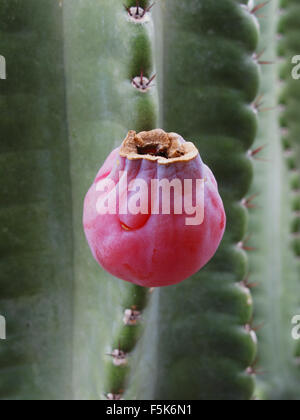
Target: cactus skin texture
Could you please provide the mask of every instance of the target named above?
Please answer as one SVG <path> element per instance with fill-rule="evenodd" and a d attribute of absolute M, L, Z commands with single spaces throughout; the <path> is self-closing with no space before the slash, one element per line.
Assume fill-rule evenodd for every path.
<path fill-rule="evenodd" d="M 279 32 L 282 37 L 279 44 L 279 54 L 284 60 L 280 70 L 280 77 L 283 83 L 283 87 L 280 97 L 280 102 L 283 108 L 281 115 L 282 139 L 286 157 L 287 166 L 290 172 L 290 185 L 293 193 L 292 202 L 292 208 L 294 215 L 291 225 L 291 232 L 294 236 L 292 245 L 295 255 L 300 259 L 300 242 L 299 238 L 300 230 L 300 218 L 299 214 L 300 210 L 300 139 L 300 124 L 298 116 L 300 100 L 300 88 L 299 79 L 295 80 L 293 77 L 293 72 L 299 62 L 294 63 L 292 58 L 299 56 L 300 46 L 299 35 L 300 7 L 299 2 L 293 0 L 288 2 L 282 1 L 281 5 L 283 13 L 279 22 Z M 299 70 L 296 72 L 299 78 L 300 73 Z"/>
<path fill-rule="evenodd" d="M 300 95 L 300 73 L 299 68 L 295 74 L 296 66 L 294 60 L 294 56 L 299 58 L 300 50 L 300 42 L 299 38 L 300 34 L 299 24 L 300 20 L 300 7 L 299 2 L 292 0 L 288 2 L 281 0 L 282 15 L 279 22 L 279 32 L 282 37 L 279 43 L 279 56 L 283 57 L 284 63 L 280 69 L 280 78 L 282 82 L 282 88 L 280 96 L 280 102 L 282 106 L 282 110 L 280 122 L 282 129 L 282 143 L 286 158 L 287 167 L 289 171 L 290 198 L 292 214 L 292 220 L 290 224 L 291 244 L 296 260 L 295 262 L 296 266 L 298 280 L 300 273 L 300 126 L 299 117 Z M 299 359 L 300 355 L 300 343 L 298 339 L 296 346 L 294 356 Z M 298 296 L 296 304 L 297 308 L 293 315 L 300 315 L 300 300 Z M 299 279 L 295 286 L 299 286 Z M 298 59 L 297 64 L 300 64 Z"/>
<path fill-rule="evenodd" d="M 7 321 L 7 340 L 0 343 L 0 399 L 52 398 L 70 394 L 72 354 L 72 260 L 70 175 L 68 169 L 68 154 L 66 116 L 64 105 L 63 63 L 61 10 L 56 2 L 46 0 L 42 2 L 31 0 L 3 0 L 0 6 L 1 53 L 5 56 L 7 64 L 7 78 L 1 85 L 0 97 L 1 177 L 6 182 L 1 182 L 1 231 L 0 235 L 1 251 L 1 287 L 0 308 Z"/>
<path fill-rule="evenodd" d="M 128 368 L 116 371 L 111 358 L 106 355 L 120 346 L 126 354 L 133 349 L 142 329 L 141 325 L 124 325 L 124 310 L 134 308 L 142 312 L 147 302 L 148 290 L 113 280 L 92 261 L 82 228 L 82 203 L 91 179 L 110 150 L 115 146 L 114 141 L 124 138 L 129 129 L 148 130 L 157 127 L 157 96 L 155 88 L 145 94 L 132 87 L 131 80 L 143 69 L 145 76 L 151 77 L 154 72 L 152 54 L 152 22 L 142 26 L 128 21 L 127 14 L 119 0 L 62 0 L 2 0 L 0 7 L 1 54 L 6 57 L 8 78 L 1 85 L 0 101 L 1 175 L 7 181 L 1 184 L 1 287 L 0 308 L 7 321 L 8 339 L 0 344 L 0 399 L 104 399 L 106 393 L 118 393 L 123 390 Z"/>
<path fill-rule="evenodd" d="M 251 369 L 256 353 L 255 333 L 248 327 L 252 314 L 252 301 L 250 291 L 243 283 L 247 274 L 247 255 L 242 248 L 247 229 L 247 210 L 241 203 L 250 188 L 253 173 L 251 160 L 248 155 L 256 134 L 257 118 L 251 103 L 257 97 L 259 81 L 259 67 L 252 57 L 258 42 L 258 22 L 244 2 L 228 0 L 191 0 L 184 2 L 177 0 L 161 1 L 160 20 L 163 30 L 162 44 L 157 47 L 164 59 L 164 71 L 161 86 L 163 115 L 160 124 L 165 130 L 181 131 L 183 136 L 194 141 L 216 176 L 228 219 L 227 230 L 222 244 L 215 257 L 206 268 L 182 284 L 161 290 L 159 300 L 158 362 L 156 387 L 154 397 L 160 399 L 251 399 L 254 391 L 254 379 Z"/>
<path fill-rule="evenodd" d="M 131 22 L 122 3 L 118 0 L 92 0 L 82 1 L 64 0 L 64 16 L 67 86 L 67 101 L 69 105 L 68 120 L 71 139 L 71 156 L 77 145 L 82 145 L 84 153 L 79 160 L 76 154 L 72 158 L 71 172 L 74 176 L 74 210 L 76 222 L 75 230 L 80 246 L 74 251 L 75 259 L 75 271 L 78 277 L 77 295 L 79 300 L 84 299 L 88 301 L 91 297 L 91 290 L 86 289 L 87 273 L 93 275 L 102 298 L 96 296 L 99 316 L 104 313 L 106 336 L 102 331 L 103 325 L 93 325 L 98 331 L 91 331 L 81 320 L 82 313 L 78 313 L 80 325 L 76 329 L 74 347 L 80 349 L 83 340 L 90 340 L 92 336 L 99 336 L 99 342 L 92 345 L 90 350 L 95 358 L 99 360 L 100 367 L 96 371 L 99 387 L 97 394 L 98 399 L 108 394 L 119 395 L 126 390 L 126 384 L 131 364 L 130 354 L 133 350 L 143 328 L 139 321 L 136 325 L 124 325 L 124 310 L 133 308 L 141 313 L 146 305 L 150 290 L 130 285 L 124 285 L 102 272 L 91 260 L 90 252 L 86 243 L 80 242 L 84 235 L 82 227 L 82 206 L 85 194 L 95 174 L 112 148 L 118 146 L 120 138 L 124 138 L 129 130 L 133 127 L 140 131 L 154 129 L 157 125 L 158 108 L 156 87 L 142 94 L 130 81 L 142 72 L 150 79 L 155 73 L 152 48 L 153 42 L 153 25 L 150 15 L 147 24 Z M 114 364 L 115 359 L 109 355 L 120 349 L 126 355 L 127 363 L 120 366 Z M 78 384 L 81 384 L 81 376 L 86 374 L 82 365 L 83 372 L 78 377 Z M 146 7 L 150 2 L 140 2 L 141 7 Z M 82 364 L 79 358 L 76 363 Z M 142 313 L 142 321 L 146 318 Z M 87 335 L 83 337 L 83 329 Z M 133 5 L 129 2 L 124 5 Z M 113 299 L 108 291 L 112 292 Z"/>
<path fill-rule="evenodd" d="M 261 399 L 274 400 L 299 400 L 299 375 L 294 354 L 295 343 L 291 336 L 292 326 L 291 321 L 294 315 L 299 314 L 299 297 L 297 293 L 299 286 L 299 272 L 292 248 L 291 223 L 294 218 L 290 204 L 293 200 L 294 193 L 290 189 L 291 174 L 286 163 L 284 148 L 281 144 L 279 120 L 281 110 L 277 109 L 278 94 L 282 94 L 291 83 L 291 66 L 285 67 L 286 82 L 279 84 L 278 66 L 276 58 L 278 46 L 281 51 L 285 41 L 283 37 L 278 43 L 277 39 L 278 23 L 280 28 L 282 24 L 279 20 L 279 2 L 273 0 L 264 10 L 265 17 L 261 22 L 262 35 L 258 52 L 265 50 L 261 60 L 270 61 L 274 63 L 262 66 L 262 87 L 260 92 L 263 97 L 264 107 L 270 108 L 270 111 L 259 113 L 259 130 L 256 143 L 253 148 L 265 147 L 260 156 L 261 160 L 255 161 L 255 176 L 251 194 L 257 194 L 254 203 L 256 207 L 251 212 L 249 231 L 252 235 L 252 245 L 257 248 L 250 255 L 250 282 L 257 285 L 253 290 L 253 295 L 255 306 L 253 324 L 259 328 L 257 333 L 259 346 L 258 360 L 256 368 L 259 372 L 255 396 Z M 291 101 L 286 98 L 287 109 L 292 105 Z M 291 62 L 290 58 L 285 57 L 285 62 Z M 283 145 L 287 142 L 284 138 Z M 285 19 L 285 14 L 281 18 Z"/>
<path fill-rule="evenodd" d="M 155 73 L 152 54 L 153 36 L 152 21 L 143 24 L 131 22 L 119 0 L 52 1 L 48 0 L 2 0 L 0 10 L 1 32 L 1 52 L 9 62 L 8 77 L 1 92 L 1 126 L 2 170 L 8 180 L 1 188 L 4 221 L 1 242 L 5 257 L 1 262 L 1 310 L 7 319 L 9 339 L 0 348 L 0 399 L 86 399 L 117 398 L 124 392 L 124 398 L 223 399 L 250 399 L 254 388 L 253 374 L 245 371 L 255 359 L 256 345 L 253 332 L 246 328 L 253 312 L 250 291 L 241 284 L 247 274 L 247 258 L 241 244 L 246 232 L 247 212 L 240 202 L 247 192 L 252 178 L 252 165 L 247 154 L 256 133 L 256 117 L 250 105 L 258 91 L 258 67 L 251 57 L 258 39 L 257 23 L 243 2 L 228 0 L 189 0 L 188 7 L 178 0 L 162 1 L 157 7 L 157 28 L 165 27 L 163 39 L 157 38 L 156 51 L 160 69 L 165 69 L 159 80 L 162 95 L 159 125 L 195 141 L 217 175 L 229 217 L 229 225 L 222 248 L 209 266 L 184 284 L 153 292 L 147 311 L 148 290 L 120 282 L 100 270 L 92 259 L 81 228 L 81 212 L 84 195 L 97 169 L 118 140 L 133 128 L 137 131 L 149 130 L 158 126 L 157 92 L 155 88 L 143 94 L 131 85 L 131 79 L 139 75 L 142 68 L 148 79 Z M 144 324 L 124 325 L 124 309 L 142 312 Z M 110 356 L 120 350 L 127 355 L 127 365 L 116 366 Z M 136 343 L 145 324 L 145 338 Z"/>

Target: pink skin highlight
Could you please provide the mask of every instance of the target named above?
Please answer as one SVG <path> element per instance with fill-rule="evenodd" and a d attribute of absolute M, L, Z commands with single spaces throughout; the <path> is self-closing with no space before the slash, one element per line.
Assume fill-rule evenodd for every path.
<path fill-rule="evenodd" d="M 181 161 L 163 165 L 143 158 L 132 160 L 120 156 L 120 147 L 111 153 L 99 172 L 85 199 L 83 221 L 86 237 L 94 257 L 103 268 L 117 278 L 145 287 L 162 287 L 176 284 L 188 278 L 204 267 L 213 256 L 218 248 L 224 234 L 226 222 L 226 217 L 222 201 L 218 191 L 217 183 L 210 169 L 202 162 L 200 155 L 189 161 Z M 136 215 L 128 214 L 99 214 L 97 210 L 97 202 L 100 194 L 97 190 L 97 183 L 104 178 L 112 179 L 117 185 L 120 171 L 127 171 L 128 183 L 135 179 L 144 179 L 150 187 L 151 179 L 167 179 L 171 181 L 175 178 L 182 180 L 189 179 L 205 179 L 204 188 L 204 220 L 202 224 L 193 226 L 186 225 L 187 214 L 174 214 L 174 200 L 171 200 L 171 214 L 141 214 Z M 132 193 L 128 192 L 129 199 Z M 195 190 L 192 197 L 195 198 Z M 181 142 L 185 143 L 181 137 Z"/>

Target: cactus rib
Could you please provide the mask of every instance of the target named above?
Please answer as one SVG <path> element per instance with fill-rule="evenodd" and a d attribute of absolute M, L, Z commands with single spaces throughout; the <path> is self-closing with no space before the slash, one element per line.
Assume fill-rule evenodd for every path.
<path fill-rule="evenodd" d="M 281 126 L 282 142 L 286 160 L 287 167 L 289 171 L 291 195 L 290 199 L 292 214 L 290 229 L 292 249 L 296 258 L 297 271 L 300 273 L 300 174 L 300 143 L 299 139 L 300 129 L 299 117 L 298 116 L 300 100 L 299 77 L 299 71 L 294 71 L 297 69 L 296 64 L 300 62 L 294 58 L 299 56 L 299 29 L 300 9 L 299 2 L 292 0 L 288 2 L 281 0 L 282 13 L 279 23 L 279 32 L 282 37 L 279 44 L 279 54 L 284 61 L 280 70 L 280 75 L 282 86 L 280 97 L 280 102 L 282 109 L 280 121 Z M 297 341 L 295 352 L 295 358 L 300 358 L 300 345 Z M 300 303 L 298 300 L 298 313 L 300 308 Z"/>
<path fill-rule="evenodd" d="M 270 105 L 270 112 L 259 113 L 259 130 L 257 146 L 263 143 L 267 145 L 264 154 L 267 158 L 267 162 L 255 162 L 255 175 L 252 193 L 258 193 L 256 201 L 260 211 L 251 211 L 250 228 L 256 243 L 260 244 L 258 251 L 252 253 L 250 259 L 251 281 L 258 282 L 259 286 L 253 292 L 255 308 L 255 324 L 264 323 L 264 327 L 258 332 L 259 352 L 259 365 L 263 373 L 257 382 L 256 396 L 262 399 L 276 400 L 297 398 L 297 378 L 293 358 L 293 341 L 291 337 L 291 321 L 293 314 L 297 307 L 296 302 L 297 272 L 294 258 L 290 249 L 290 227 L 291 213 L 290 204 L 289 177 L 285 163 L 280 140 L 280 128 L 278 123 L 279 109 L 271 106 L 276 105 L 279 89 L 277 64 L 262 67 L 262 92 L 266 106 Z M 272 61 L 276 54 L 276 40 L 278 17 L 278 1 L 272 1 L 266 10 L 266 16 L 261 25 L 262 29 L 262 38 L 260 48 L 267 47 L 264 56 Z"/>
<path fill-rule="evenodd" d="M 252 314 L 252 301 L 250 291 L 243 282 L 247 275 L 247 254 L 238 244 L 243 243 L 247 230 L 247 208 L 241 204 L 249 189 L 252 178 L 252 164 L 248 152 L 252 145 L 256 134 L 256 111 L 250 106 L 257 96 L 259 79 L 258 64 L 253 58 L 258 39 L 257 20 L 245 1 L 190 0 L 188 8 L 181 0 L 161 1 L 161 18 L 164 26 L 162 46 L 158 46 L 164 59 L 161 107 L 163 111 L 162 125 L 165 130 L 181 131 L 184 136 L 196 142 L 200 152 L 216 175 L 228 218 L 227 232 L 221 248 L 212 262 L 202 271 L 184 283 L 160 292 L 159 303 L 159 313 L 160 319 L 158 353 L 158 373 L 154 397 L 160 399 L 251 399 L 254 389 L 254 377 L 251 367 L 254 363 L 256 351 L 256 340 L 254 331 L 248 328 Z"/>
<path fill-rule="evenodd" d="M 113 279 L 92 262 L 82 229 L 81 212 L 83 198 L 90 182 L 104 156 L 133 126 L 141 131 L 155 128 L 157 124 L 156 88 L 150 88 L 145 95 L 132 86 L 131 80 L 142 71 L 150 79 L 154 72 L 152 54 L 152 26 L 150 17 L 146 23 L 136 24 L 130 21 L 119 0 L 54 1 L 50 0 L 4 0 L 0 5 L 1 37 L 1 50 L 9 62 L 9 78 L 0 90 L 2 171 L 7 182 L 1 185 L 2 221 L 1 241 L 3 252 L 1 263 L 1 310 L 7 319 L 8 339 L 0 347 L 0 399 L 98 399 L 118 392 L 125 384 L 123 379 L 110 381 L 111 359 L 105 354 L 113 352 L 119 342 L 128 352 L 133 349 L 141 330 L 140 326 L 124 326 L 119 334 L 126 308 L 144 311 L 148 289 L 135 288 Z M 139 6 L 144 7 L 148 2 L 141 1 Z"/>
<path fill-rule="evenodd" d="M 156 88 L 151 86 L 154 70 L 152 49 L 153 27 L 150 12 L 141 12 L 141 18 L 134 19 L 126 10 L 136 5 L 134 1 L 127 1 L 125 11 L 120 1 L 99 2 L 95 0 L 89 0 L 83 5 L 79 4 L 74 7 L 73 1 L 66 0 L 64 4 L 65 28 L 66 41 L 73 44 L 77 41 L 77 48 L 67 46 L 66 64 L 68 101 L 70 105 L 68 114 L 69 128 L 71 132 L 71 154 L 72 152 L 72 143 L 76 144 L 81 139 L 89 136 L 109 148 L 115 147 L 114 141 L 124 138 L 127 131 L 134 127 L 142 131 L 155 128 L 157 119 Z M 139 321 L 136 325 L 124 325 L 124 311 L 132 310 L 141 312 L 142 318 L 141 322 L 144 322 L 144 311 L 147 301 L 148 289 L 125 284 L 120 304 L 122 309 L 113 325 L 110 346 L 103 353 L 104 368 L 102 390 L 98 395 L 121 395 L 125 393 L 131 359 L 129 354 L 134 350 L 142 329 Z M 75 67 L 83 58 L 97 74 L 90 80 L 98 80 L 99 86 L 96 90 L 101 97 L 97 109 L 93 112 L 91 130 L 84 126 L 84 132 L 80 132 L 86 109 L 86 102 L 95 97 L 94 86 L 90 84 L 89 75 L 83 80 L 83 70 L 79 72 Z M 138 76 L 142 82 L 147 76 L 146 89 L 139 89 L 131 82 Z M 86 39 L 96 38 L 94 47 L 86 54 Z M 87 88 L 82 102 L 80 93 L 75 89 L 76 83 Z M 149 1 L 137 3 L 137 9 L 148 9 Z M 88 269 L 81 264 L 76 273 L 83 273 Z M 96 9 L 97 13 L 91 23 L 91 10 Z M 78 223 L 81 222 L 80 206 L 78 202 Z M 89 20 L 89 30 L 84 22 L 87 16 Z M 84 28 L 84 36 L 81 36 L 80 28 Z M 86 162 L 90 162 L 90 157 L 86 156 Z M 105 22 L 100 16 L 105 14 Z M 111 47 L 108 51 L 106 41 Z M 92 57 L 97 50 L 96 58 Z M 96 134 L 100 133 L 101 141 Z M 99 19 L 103 23 L 98 26 Z M 76 174 L 76 167 L 72 172 Z M 113 353 L 113 357 L 106 356 Z M 80 181 L 75 179 L 75 184 Z"/>

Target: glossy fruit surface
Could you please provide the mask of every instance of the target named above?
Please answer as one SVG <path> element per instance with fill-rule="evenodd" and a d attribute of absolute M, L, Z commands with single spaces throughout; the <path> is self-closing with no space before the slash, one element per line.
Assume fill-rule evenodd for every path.
<path fill-rule="evenodd" d="M 120 149 L 114 149 L 99 172 L 85 199 L 84 212 L 84 227 L 87 239 L 94 257 L 103 268 L 118 278 L 146 287 L 160 287 L 178 283 L 186 279 L 203 267 L 214 255 L 224 234 L 226 219 L 223 205 L 214 176 L 208 167 L 204 165 L 194 144 L 186 142 L 178 135 L 174 133 L 167 134 L 162 129 L 137 134 L 131 130 Z"/>

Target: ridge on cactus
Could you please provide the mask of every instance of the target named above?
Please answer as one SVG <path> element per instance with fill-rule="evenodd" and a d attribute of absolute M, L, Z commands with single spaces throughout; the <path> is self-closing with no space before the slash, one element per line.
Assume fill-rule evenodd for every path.
<path fill-rule="evenodd" d="M 134 130 L 129 132 L 121 147 L 112 152 L 99 172 L 85 199 L 83 220 L 85 233 L 94 257 L 101 266 L 116 277 L 141 286 L 150 287 L 158 287 L 176 284 L 188 278 L 202 268 L 214 255 L 224 234 L 226 218 L 224 209 L 215 178 L 209 168 L 202 162 L 199 152 L 193 143 L 187 142 L 178 134 L 158 129 L 137 134 Z"/>

